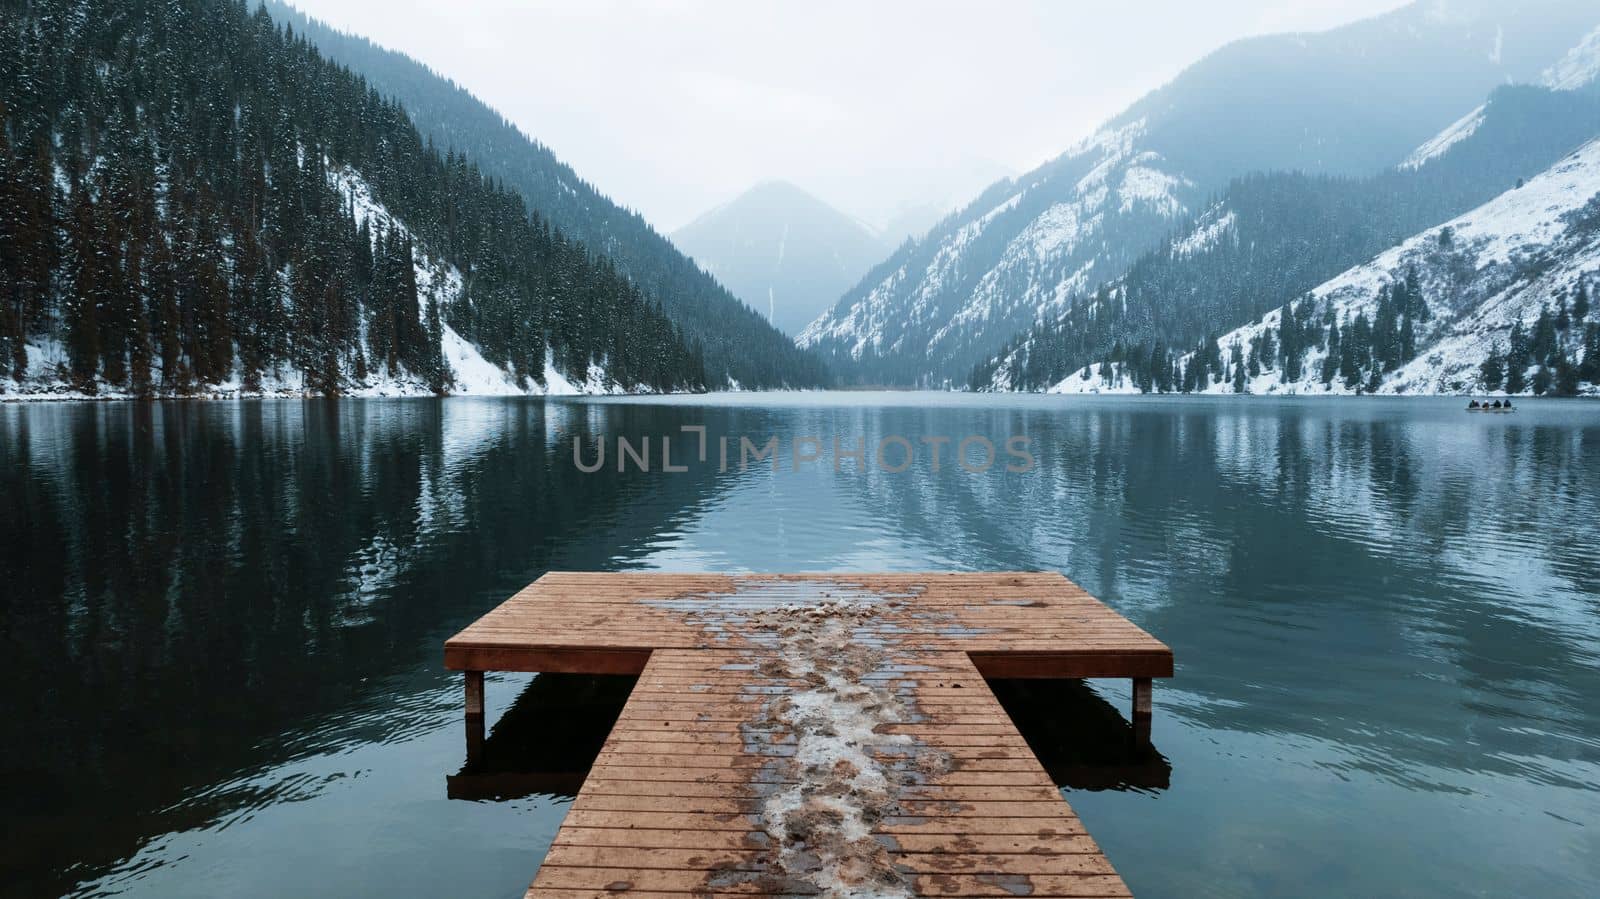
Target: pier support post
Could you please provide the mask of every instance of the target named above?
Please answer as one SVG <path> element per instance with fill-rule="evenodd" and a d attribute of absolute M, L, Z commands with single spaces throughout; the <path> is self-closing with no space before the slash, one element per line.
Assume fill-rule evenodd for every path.
<path fill-rule="evenodd" d="M 465 718 L 468 765 L 475 765 L 481 758 L 485 736 L 484 671 L 465 671 Z"/>
<path fill-rule="evenodd" d="M 1151 731 L 1153 678 L 1132 678 L 1132 719 L 1136 744 L 1142 746 L 1149 744 Z"/>

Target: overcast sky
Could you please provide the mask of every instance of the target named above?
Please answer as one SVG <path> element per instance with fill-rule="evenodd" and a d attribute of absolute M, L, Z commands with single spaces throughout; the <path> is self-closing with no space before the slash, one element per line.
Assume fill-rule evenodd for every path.
<path fill-rule="evenodd" d="M 785 178 L 875 225 L 915 201 L 957 204 L 999 171 L 1024 171 L 1057 153 L 1206 53 L 1237 37 L 1270 32 L 1323 29 L 1404 5 L 1398 0 L 1121 0 L 1117 2 L 886 2 L 882 0 L 759 2 L 567 0 L 459 0 L 426 4 L 380 0 L 289 0 L 315 17 L 414 56 L 472 91 L 555 152 L 601 190 L 669 232 L 762 179 Z"/>

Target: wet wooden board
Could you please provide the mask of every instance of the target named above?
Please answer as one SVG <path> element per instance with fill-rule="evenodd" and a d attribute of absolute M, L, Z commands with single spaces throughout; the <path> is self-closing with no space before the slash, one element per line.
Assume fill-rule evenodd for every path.
<path fill-rule="evenodd" d="M 764 705 L 803 687 L 741 666 L 750 656 L 724 650 L 659 650 L 653 654 L 533 881 L 529 897 L 648 893 L 815 893 L 816 887 L 774 868 L 779 825 L 762 814 L 770 798 L 796 781 L 783 763 L 794 754 L 794 739 L 777 728 L 752 736 Z M 874 830 L 913 894 L 956 896 L 1127 896 L 1127 888 L 1013 727 L 971 660 L 959 651 L 895 655 L 913 669 L 879 677 L 920 714 L 923 735 L 878 753 L 891 765 L 910 766 L 924 750 L 950 753 L 953 769 L 896 786 L 893 806 Z M 949 717 L 989 720 L 993 732 L 962 739 L 939 739 Z M 662 708 L 692 705 L 697 696 L 718 714 L 662 718 Z"/>
<path fill-rule="evenodd" d="M 885 879 L 879 896 L 1128 896 L 1128 889 L 1022 739 L 983 676 L 1170 677 L 1171 650 L 1057 574 L 798 575 L 746 576 L 551 573 L 518 594 L 446 643 L 446 665 L 461 670 L 546 670 L 639 674 L 638 681 L 527 892 L 530 897 L 836 894 L 839 871 L 858 871 L 792 837 L 783 803 L 818 787 L 817 728 L 805 732 L 777 710 L 837 688 L 772 661 L 788 658 L 773 619 L 817 604 L 856 609 L 841 626 L 841 648 L 871 659 L 842 689 L 868 691 L 896 711 L 859 741 L 862 764 L 882 774 L 882 787 L 861 830 Z"/>
<path fill-rule="evenodd" d="M 681 612 L 703 601 L 760 608 L 845 595 L 868 594 L 906 599 L 907 611 L 881 619 L 857 634 L 862 641 L 887 640 L 925 650 L 958 650 L 968 653 L 984 676 L 1016 678 L 1171 677 L 1173 663 L 1171 649 L 1057 573 L 796 574 L 749 576 L 685 574 L 549 572 L 446 642 L 445 666 L 457 670 L 638 674 L 655 648 L 723 648 L 749 644 L 744 634 L 705 631 Z"/>

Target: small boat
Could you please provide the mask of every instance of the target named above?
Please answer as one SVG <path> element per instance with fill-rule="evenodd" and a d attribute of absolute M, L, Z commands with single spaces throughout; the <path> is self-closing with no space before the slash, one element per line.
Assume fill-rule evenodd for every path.
<path fill-rule="evenodd" d="M 1490 413 L 1499 414 L 1515 412 L 1515 408 L 1509 399 L 1504 401 L 1498 400 L 1480 402 L 1474 399 L 1469 404 L 1465 411 L 1475 413 Z"/>

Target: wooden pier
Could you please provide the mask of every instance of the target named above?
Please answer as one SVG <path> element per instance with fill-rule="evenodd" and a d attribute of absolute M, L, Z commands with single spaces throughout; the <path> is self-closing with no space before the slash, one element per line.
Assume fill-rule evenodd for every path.
<path fill-rule="evenodd" d="M 1127 888 L 1058 791 L 983 678 L 1131 678 L 1134 684 L 1132 718 L 1140 740 L 1149 738 L 1151 678 L 1172 676 L 1171 650 L 1057 573 L 749 575 L 550 573 L 446 642 L 446 666 L 465 672 L 469 758 L 483 743 L 483 671 L 520 671 L 634 674 L 640 677 L 532 883 L 528 896 L 771 894 L 910 896 L 1127 896 Z"/>

